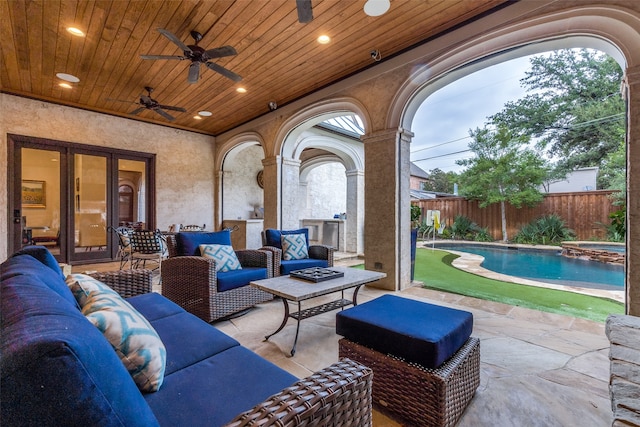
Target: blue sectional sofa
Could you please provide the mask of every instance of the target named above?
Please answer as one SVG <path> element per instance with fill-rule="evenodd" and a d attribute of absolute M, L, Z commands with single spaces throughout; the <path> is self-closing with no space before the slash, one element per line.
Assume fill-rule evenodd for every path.
<path fill-rule="evenodd" d="M 2 262 L 0 273 L 0 324 L 1 328 L 0 355 L 0 414 L 3 425 L 74 426 L 194 426 L 244 425 L 260 420 L 266 425 L 296 425 L 321 417 L 346 425 L 371 425 L 371 370 L 347 359 L 341 361 L 301 381 L 285 371 L 242 346 L 236 341 L 157 293 L 142 294 L 124 300 L 142 315 L 157 333 L 166 351 L 164 373 L 159 389 L 154 392 L 142 392 L 107 338 L 81 311 L 77 294 L 72 293 L 52 255 L 43 247 L 29 247 Z"/>

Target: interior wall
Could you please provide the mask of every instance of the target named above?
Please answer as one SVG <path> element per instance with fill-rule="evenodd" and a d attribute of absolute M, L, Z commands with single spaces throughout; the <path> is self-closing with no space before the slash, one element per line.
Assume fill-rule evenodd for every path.
<path fill-rule="evenodd" d="M 214 137 L 131 120 L 4 94 L 0 94 L 0 162 L 7 171 L 7 133 L 59 140 L 76 143 L 151 153 L 156 155 L 156 209 L 157 227 L 167 230 L 170 224 L 178 223 L 214 224 Z M 0 235 L 6 236 L 8 231 L 7 192 L 7 172 L 0 174 L 0 195 L 3 207 L 0 211 Z M 0 261 L 9 256 L 6 239 L 0 239 Z"/>

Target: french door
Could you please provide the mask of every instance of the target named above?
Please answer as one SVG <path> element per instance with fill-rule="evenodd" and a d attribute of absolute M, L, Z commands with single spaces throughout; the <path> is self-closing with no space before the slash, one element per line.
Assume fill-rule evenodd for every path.
<path fill-rule="evenodd" d="M 60 262 L 76 264 L 114 260 L 117 252 L 117 242 L 109 228 L 125 224 L 121 221 L 123 208 L 127 210 L 130 222 L 142 228 L 155 228 L 154 206 L 155 196 L 153 191 L 154 155 L 79 144 L 13 135 L 9 135 L 9 174 L 9 218 L 8 247 L 15 251 L 28 244 L 37 244 L 47 246 Z M 120 206 L 121 197 L 119 192 L 124 186 L 130 190 L 125 206 Z"/>

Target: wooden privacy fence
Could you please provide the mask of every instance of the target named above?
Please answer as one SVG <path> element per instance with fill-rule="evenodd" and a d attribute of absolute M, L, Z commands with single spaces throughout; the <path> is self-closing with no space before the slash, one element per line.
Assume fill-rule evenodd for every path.
<path fill-rule="evenodd" d="M 545 194 L 543 202 L 532 208 L 524 206 L 519 209 L 507 204 L 506 209 L 507 236 L 511 240 L 523 226 L 540 217 L 555 214 L 562 218 L 568 227 L 574 231 L 578 240 L 606 239 L 606 230 L 601 224 L 610 224 L 611 220 L 608 215 L 619 209 L 614 203 L 610 195 L 614 192 L 609 190 L 600 190 L 596 191 Z M 427 199 L 411 202 L 421 207 L 423 218 L 428 210 L 439 210 L 441 219 L 447 226 L 451 226 L 456 216 L 461 215 L 465 216 L 483 228 L 487 228 L 492 237 L 496 240 L 502 240 L 502 230 L 500 204 L 491 205 L 485 208 L 479 208 L 479 201 L 473 201 L 460 197 L 443 197 L 445 198 Z"/>

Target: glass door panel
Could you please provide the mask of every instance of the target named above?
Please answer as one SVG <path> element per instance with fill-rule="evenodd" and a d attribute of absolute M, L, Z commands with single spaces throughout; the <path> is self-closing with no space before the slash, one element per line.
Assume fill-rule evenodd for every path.
<path fill-rule="evenodd" d="M 22 179 L 20 187 L 21 191 L 20 201 L 21 205 L 17 212 L 21 212 L 21 218 L 13 222 L 21 224 L 21 246 L 33 244 L 47 246 L 54 255 L 60 255 L 60 233 L 65 231 L 61 213 L 60 187 L 61 183 L 61 153 L 57 151 L 27 148 L 23 148 L 21 154 L 21 163 Z"/>
<path fill-rule="evenodd" d="M 146 187 L 146 162 L 126 159 L 118 159 L 118 213 L 119 211 L 118 224 L 121 226 L 126 226 L 141 229 L 146 229 L 149 222 L 146 213 L 147 202 L 146 197 L 147 192 Z"/>
<path fill-rule="evenodd" d="M 82 154 L 74 154 L 74 175 L 73 180 L 74 198 L 73 202 L 74 208 L 74 253 L 98 251 L 106 251 L 107 239 L 107 220 L 108 216 L 107 207 L 107 157 Z"/>

